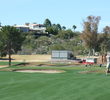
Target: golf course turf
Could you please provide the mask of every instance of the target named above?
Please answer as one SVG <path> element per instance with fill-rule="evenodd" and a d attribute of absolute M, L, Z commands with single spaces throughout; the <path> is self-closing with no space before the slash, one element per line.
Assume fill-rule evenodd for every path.
<path fill-rule="evenodd" d="M 106 75 L 103 71 L 103 73 L 93 72 L 95 71 L 93 70 L 101 71 L 105 70 L 105 68 L 93 67 L 88 68 L 84 67 L 60 67 L 56 66 L 58 67 L 36 67 L 36 69 L 50 69 L 63 70 L 66 72 L 60 73 L 49 74 L 45 73 L 23 73 L 8 71 L 0 71 L 0 100 L 109 100 L 110 96 L 110 75 Z M 22 69 L 20 68 L 24 69 L 29 68 L 27 69 L 32 69 L 32 67 L 18 67 L 14 66 L 9 68 Z M 81 73 L 79 72 L 85 71 L 89 70 L 87 71 L 93 71 L 92 73 Z"/>

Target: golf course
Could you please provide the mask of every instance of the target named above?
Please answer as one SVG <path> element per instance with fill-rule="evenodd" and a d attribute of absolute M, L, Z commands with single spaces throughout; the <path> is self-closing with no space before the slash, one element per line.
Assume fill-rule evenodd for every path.
<path fill-rule="evenodd" d="M 67 64 L 48 64 L 43 63 L 43 65 L 44 66 L 38 66 L 42 64 L 42 63 L 38 63 L 34 64 L 37 66 L 29 66 L 23 65 L 19 62 L 12 62 L 12 66 L 10 67 L 6 67 L 0 68 L 0 100 L 109 100 L 110 96 L 109 94 L 110 92 L 110 74 L 106 75 L 105 70 L 106 69 L 105 67 L 93 66 L 89 67 L 81 66 L 74 66 Z M 62 71 L 59 73 L 53 73 L 33 72 L 17 72 L 16 70 L 40 70 Z M 0 65 L 7 65 L 7 62 L 0 62 Z"/>
<path fill-rule="evenodd" d="M 0 11 L 0 60 L 0 100 L 110 100 L 110 16 L 108 12 L 110 11 L 110 0 L 1 0 Z"/>

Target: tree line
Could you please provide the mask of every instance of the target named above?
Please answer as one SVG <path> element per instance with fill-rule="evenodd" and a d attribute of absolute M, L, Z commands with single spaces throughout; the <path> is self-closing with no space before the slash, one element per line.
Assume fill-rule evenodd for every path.
<path fill-rule="evenodd" d="M 3 26 L 0 31 L 0 56 L 2 57 L 8 55 L 9 55 L 9 65 L 11 65 L 11 55 L 14 54 L 47 54 L 51 53 L 51 50 L 69 50 L 73 51 L 75 55 L 95 55 L 96 51 L 97 52 L 101 55 L 106 56 L 107 52 L 110 51 L 110 45 L 109 47 L 110 39 L 110 26 L 105 26 L 102 33 L 98 33 L 98 28 L 101 17 L 99 16 L 88 16 L 83 22 L 83 30 L 84 31 L 80 32 L 74 30 L 78 27 L 75 25 L 72 26 L 73 30 L 71 29 L 66 29 L 66 27 L 59 24 L 54 24 L 48 19 L 47 18 L 44 22 L 44 24 L 49 35 L 47 36 L 36 36 L 36 32 L 30 32 L 26 33 L 22 32 L 14 27 L 10 26 Z"/>

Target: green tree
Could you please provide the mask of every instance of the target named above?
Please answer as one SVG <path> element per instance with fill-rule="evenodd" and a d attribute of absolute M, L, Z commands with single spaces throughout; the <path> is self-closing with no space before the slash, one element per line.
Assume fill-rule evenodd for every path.
<path fill-rule="evenodd" d="M 88 16 L 86 21 L 83 22 L 83 26 L 84 30 L 83 28 L 83 34 L 81 36 L 84 42 L 86 47 L 89 49 L 89 55 L 94 55 L 95 52 L 97 48 L 97 42 L 98 44 L 97 40 L 98 26 L 100 19 L 100 18 L 98 15 L 97 17 L 93 16 Z"/>
<path fill-rule="evenodd" d="M 9 26 L 6 26 L 2 27 L 2 28 L 0 32 L 0 38 L 1 36 L 0 41 L 0 49 L 1 47 L 0 52 L 1 56 L 6 56 L 8 53 L 9 57 L 9 66 L 11 66 L 11 54 L 13 53 L 17 53 L 17 51 L 21 49 L 22 42 L 24 39 L 20 31 L 14 27 Z"/>
<path fill-rule="evenodd" d="M 62 44 L 55 44 L 50 46 L 50 50 L 65 50 L 65 49 Z"/>
<path fill-rule="evenodd" d="M 59 31 L 59 32 L 57 36 L 59 37 L 57 38 L 66 39 L 70 39 L 75 36 L 76 36 L 76 32 L 75 34 L 72 30 L 68 29 L 69 30 L 63 30 Z"/>
<path fill-rule="evenodd" d="M 78 26 L 74 25 L 73 26 L 74 32 L 75 30 L 77 27 Z"/>
<path fill-rule="evenodd" d="M 110 26 L 105 26 L 105 29 L 104 27 L 103 31 L 105 34 L 110 34 Z"/>
<path fill-rule="evenodd" d="M 0 26 L 1 28 L 1 24 L 2 24 L 0 21 Z"/>
<path fill-rule="evenodd" d="M 100 52 L 102 56 L 102 63 L 105 63 L 106 61 L 106 56 L 108 51 L 110 51 L 110 44 L 109 46 L 110 42 L 110 36 L 109 38 L 110 31 L 110 27 L 108 26 L 106 26 L 103 30 L 103 34 L 100 34 L 99 37 L 98 41 L 99 45 Z"/>
<path fill-rule="evenodd" d="M 25 39 L 22 44 L 22 48 L 21 46 L 22 49 L 23 50 L 19 51 L 19 53 L 24 54 L 31 54 L 37 52 L 35 51 L 37 46 L 36 41 L 39 36 L 36 36 L 35 33 L 37 32 L 28 32 L 27 34 L 26 32 Z"/>
<path fill-rule="evenodd" d="M 107 26 L 103 29 L 103 33 L 98 36 L 98 41 L 100 48 L 100 50 L 102 55 L 106 55 L 109 50 L 110 50 L 110 45 L 109 47 L 110 41 L 110 36 L 109 38 L 110 32 L 110 27 L 108 26 Z"/>
<path fill-rule="evenodd" d="M 44 24 L 45 27 L 51 27 L 52 25 L 50 20 L 49 19 L 45 19 Z"/>
<path fill-rule="evenodd" d="M 62 30 L 65 30 L 67 28 L 64 26 L 62 26 Z"/>
<path fill-rule="evenodd" d="M 62 30 L 61 25 L 59 24 L 57 24 L 57 28 L 58 30 Z"/>
<path fill-rule="evenodd" d="M 47 27 L 46 31 L 50 34 L 55 35 L 57 35 L 59 30 L 58 31 L 58 27 L 55 25 L 54 25 L 50 27 Z"/>
<path fill-rule="evenodd" d="M 58 31 L 62 30 L 61 25 L 59 24 L 52 24 L 50 20 L 48 19 L 47 18 L 44 22 L 44 24 L 46 28 L 46 30 L 49 34 L 56 35 L 58 34 Z"/>
<path fill-rule="evenodd" d="M 36 50 L 37 52 L 35 53 L 46 54 L 49 52 L 49 47 L 51 44 L 51 38 L 50 38 L 46 36 L 41 36 L 43 37 L 39 37 L 36 41 L 36 48 L 37 46 Z"/>

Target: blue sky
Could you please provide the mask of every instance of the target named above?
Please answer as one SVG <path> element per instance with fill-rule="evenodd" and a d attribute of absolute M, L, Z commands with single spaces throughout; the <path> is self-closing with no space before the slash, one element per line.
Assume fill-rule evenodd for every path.
<path fill-rule="evenodd" d="M 37 22 L 38 24 L 42 24 L 46 18 L 48 18 L 50 19 L 52 23 L 60 23 L 60 24 L 65 26 L 68 28 L 72 28 L 73 25 L 76 25 L 77 27 L 77 31 L 82 31 L 83 29 L 82 25 L 83 21 L 84 20 L 85 20 L 87 16 L 92 15 L 97 16 L 101 16 L 101 20 L 99 26 L 99 31 L 102 31 L 103 27 L 107 26 L 106 25 L 110 26 L 110 0 L 0 0 L 0 21 L 2 24 L 3 25 L 10 25 L 19 24 L 23 24 L 26 22 L 31 22 L 29 23 Z"/>

